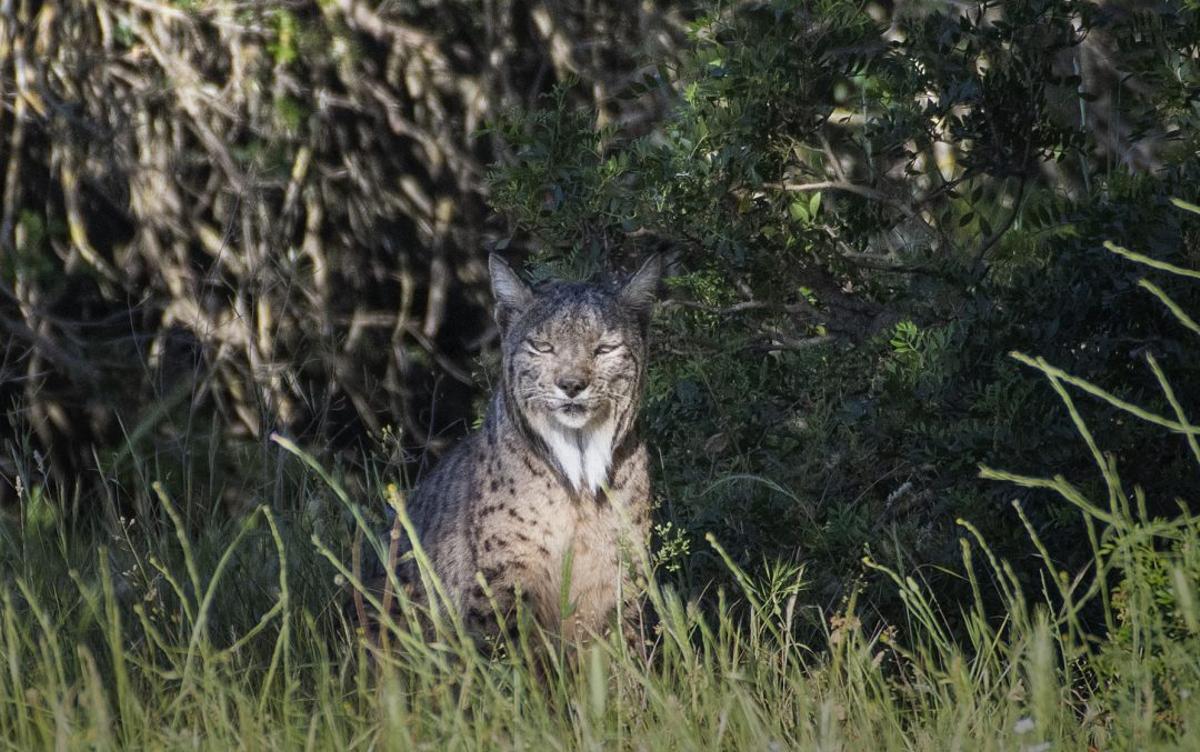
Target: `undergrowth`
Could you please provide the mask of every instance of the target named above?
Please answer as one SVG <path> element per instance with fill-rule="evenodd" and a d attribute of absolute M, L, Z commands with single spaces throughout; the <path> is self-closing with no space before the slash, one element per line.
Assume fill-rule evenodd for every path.
<path fill-rule="evenodd" d="M 356 587 L 356 568 L 348 560 L 356 530 L 370 543 L 365 555 L 388 556 L 373 517 L 389 506 L 405 524 L 401 494 L 381 480 L 355 498 L 312 458 L 283 438 L 275 475 L 258 490 L 259 498 L 294 500 L 262 505 L 233 523 L 204 518 L 149 476 L 146 490 L 115 491 L 106 522 L 92 527 L 71 522 L 70 501 L 38 482 L 32 456 L 21 475 L 19 513 L 0 522 L 0 744 L 6 748 L 393 749 L 728 748 L 854 750 L 1200 749 L 1200 520 L 1181 498 L 1174 517 L 1151 516 L 1143 491 L 1123 485 L 1116 458 L 1089 429 L 1082 400 L 1099 400 L 1186 443 L 1200 472 L 1200 429 L 1188 420 L 1155 358 L 1145 356 L 1172 412 L 1150 412 L 1036 357 L 1015 353 L 1015 360 L 1041 373 L 1062 402 L 1096 463 L 1096 479 L 1040 478 L 984 468 L 984 478 L 1052 491 L 1073 514 L 1093 556 L 1080 571 L 1061 571 L 1020 503 L 1011 510 L 1027 527 L 1030 554 L 1041 559 L 1040 581 L 1024 580 L 988 546 L 987 533 L 960 519 L 961 566 L 952 575 L 965 582 L 970 600 L 948 603 L 918 578 L 865 558 L 904 605 L 902 620 L 880 624 L 860 589 L 827 614 L 806 603 L 804 569 L 782 563 L 746 571 L 710 536 L 708 544 L 736 585 L 689 601 L 653 563 L 663 557 L 637 557 L 659 625 L 646 646 L 629 646 L 616 636 L 564 647 L 528 625 L 487 653 L 472 646 L 449 610 L 435 608 L 432 640 L 421 634 L 413 603 L 384 631 L 389 651 L 375 654 L 344 616 L 344 590 Z M 1199 275 L 1113 246 L 1111 250 L 1160 274 L 1196 279 Z M 1141 284 L 1198 336 L 1200 326 L 1151 280 Z"/>

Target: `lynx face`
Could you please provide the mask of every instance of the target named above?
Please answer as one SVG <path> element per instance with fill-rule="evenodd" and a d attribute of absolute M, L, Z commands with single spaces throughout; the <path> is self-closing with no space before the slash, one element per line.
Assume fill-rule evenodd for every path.
<path fill-rule="evenodd" d="M 490 263 L 497 306 L 497 320 L 503 333 L 504 390 L 512 405 L 555 458 L 563 474 L 575 489 L 597 489 L 606 481 L 613 451 L 633 423 L 640 397 L 646 357 L 648 320 L 661 268 L 657 258 L 653 258 L 623 287 L 615 290 L 591 284 L 552 282 L 532 291 L 501 261 L 494 257 Z"/>
<path fill-rule="evenodd" d="M 628 406 L 639 377 L 640 355 L 644 350 L 644 340 L 636 327 L 629 326 L 610 310 L 616 302 L 582 291 L 563 290 L 568 301 L 561 305 L 550 304 L 527 318 L 519 345 L 510 351 L 510 372 L 514 379 L 513 388 L 526 415 L 552 421 L 567 429 L 578 429 L 605 422 Z"/>

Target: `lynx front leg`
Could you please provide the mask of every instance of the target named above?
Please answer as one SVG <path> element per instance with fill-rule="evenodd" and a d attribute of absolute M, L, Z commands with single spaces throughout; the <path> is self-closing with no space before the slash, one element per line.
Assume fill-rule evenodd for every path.
<path fill-rule="evenodd" d="M 477 574 L 475 585 L 468 590 L 463 606 L 466 631 L 480 646 L 489 645 L 496 647 L 504 643 L 515 649 L 521 642 L 523 633 L 528 640 L 532 634 L 531 630 L 537 616 L 533 594 L 518 581 L 507 580 L 503 578 L 489 579 L 486 574 L 496 575 L 495 569 Z"/>
<path fill-rule="evenodd" d="M 644 587 L 640 586 L 633 577 L 627 576 L 622 579 L 619 624 L 624 641 L 632 653 L 647 660 L 653 640 L 653 609 L 646 595 Z"/>
<path fill-rule="evenodd" d="M 650 527 L 650 505 L 648 499 L 641 499 L 630 511 L 630 524 L 620 546 L 622 554 L 622 569 L 619 595 L 621 607 L 620 624 L 625 642 L 636 655 L 646 658 L 652 641 L 653 611 L 646 592 L 650 579 L 654 576 L 649 553 Z"/>

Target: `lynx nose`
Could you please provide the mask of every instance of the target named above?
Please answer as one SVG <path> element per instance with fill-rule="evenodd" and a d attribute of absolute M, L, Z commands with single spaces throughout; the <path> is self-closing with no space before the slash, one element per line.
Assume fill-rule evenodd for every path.
<path fill-rule="evenodd" d="M 556 384 L 568 397 L 573 398 L 587 388 L 589 382 L 586 378 L 568 375 L 557 378 Z"/>

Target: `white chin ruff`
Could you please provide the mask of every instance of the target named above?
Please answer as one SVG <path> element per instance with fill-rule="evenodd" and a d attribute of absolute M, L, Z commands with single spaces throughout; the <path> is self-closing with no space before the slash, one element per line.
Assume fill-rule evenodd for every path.
<path fill-rule="evenodd" d="M 601 423 L 574 428 L 564 425 L 556 417 L 531 416 L 531 426 L 544 442 L 561 471 L 576 491 L 587 489 L 595 493 L 608 482 L 608 473 L 611 465 L 616 421 L 609 419 Z"/>

